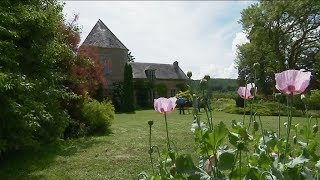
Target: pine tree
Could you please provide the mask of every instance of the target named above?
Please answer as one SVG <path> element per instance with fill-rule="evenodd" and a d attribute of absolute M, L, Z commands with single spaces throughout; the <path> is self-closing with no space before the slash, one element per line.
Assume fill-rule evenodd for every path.
<path fill-rule="evenodd" d="M 124 80 L 123 93 L 122 106 L 122 110 L 125 112 L 134 112 L 135 108 L 134 107 L 134 95 L 133 82 L 132 69 L 131 65 L 127 63 L 125 66 L 124 73 Z"/>

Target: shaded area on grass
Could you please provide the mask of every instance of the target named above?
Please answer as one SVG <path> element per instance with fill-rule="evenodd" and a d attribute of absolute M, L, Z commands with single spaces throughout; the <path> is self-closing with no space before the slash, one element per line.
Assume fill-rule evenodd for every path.
<path fill-rule="evenodd" d="M 65 157 L 71 156 L 79 152 L 86 151 L 86 149 L 102 141 L 94 138 L 79 138 L 81 139 L 67 140 L 61 140 L 51 144 L 40 146 L 34 149 L 26 149 L 13 152 L 7 154 L 1 159 L 0 170 L 0 177 L 4 179 L 44 179 L 44 175 L 35 175 L 29 173 L 36 171 L 40 171 L 49 167 L 54 162 L 56 157 L 60 156 Z M 67 157 L 65 161 L 68 161 Z"/>

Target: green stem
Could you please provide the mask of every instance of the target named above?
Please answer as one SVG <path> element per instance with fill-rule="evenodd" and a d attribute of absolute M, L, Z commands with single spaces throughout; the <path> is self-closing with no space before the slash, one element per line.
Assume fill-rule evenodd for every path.
<path fill-rule="evenodd" d="M 245 112 L 246 114 L 245 110 L 246 104 L 246 100 L 244 98 L 244 105 L 243 109 L 244 113 L 243 114 L 243 124 L 244 126 L 245 118 Z"/>
<path fill-rule="evenodd" d="M 278 132 L 279 140 L 281 137 L 281 122 L 280 109 L 280 102 L 278 102 Z"/>
<path fill-rule="evenodd" d="M 261 132 L 264 144 L 265 145 L 266 145 L 266 141 L 265 140 L 263 128 L 261 118 L 259 114 L 259 119 Z M 268 148 L 266 150 L 268 153 Z"/>
<path fill-rule="evenodd" d="M 166 130 L 167 138 L 167 147 L 169 151 L 170 149 L 170 143 L 168 129 L 168 125 L 167 121 L 166 112 L 164 113 L 165 119 Z"/>
<path fill-rule="evenodd" d="M 250 115 L 249 124 L 247 129 L 249 130 L 250 128 L 253 116 L 252 113 L 253 113 L 252 108 L 252 101 L 250 104 Z"/>
<path fill-rule="evenodd" d="M 292 106 L 293 98 L 293 94 L 289 95 L 291 96 L 287 96 L 287 107 L 288 115 L 287 130 L 286 145 L 285 147 L 284 158 L 285 159 L 288 148 L 289 142 L 290 133 L 291 129 L 292 115 Z"/>
<path fill-rule="evenodd" d="M 242 173 L 241 169 L 242 171 L 241 166 L 241 157 L 242 159 L 241 154 L 241 149 L 239 152 L 240 159 L 239 157 L 239 168 L 240 174 L 239 179 L 241 180 Z"/>
<path fill-rule="evenodd" d="M 149 152 L 151 165 L 153 173 L 154 175 L 154 169 L 153 165 L 152 152 L 153 151 L 152 148 L 151 143 L 151 139 L 152 127 L 150 124 L 149 129 Z"/>

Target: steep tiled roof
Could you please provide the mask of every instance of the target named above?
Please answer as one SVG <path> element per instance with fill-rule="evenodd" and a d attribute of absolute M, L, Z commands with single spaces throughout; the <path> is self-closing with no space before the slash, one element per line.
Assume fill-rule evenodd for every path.
<path fill-rule="evenodd" d="M 83 45 L 89 45 L 106 48 L 114 48 L 123 49 L 127 50 L 127 49 L 121 42 L 108 28 L 100 19 L 98 21 L 92 29 L 91 31 L 86 38 L 83 43 Z"/>
<path fill-rule="evenodd" d="M 145 70 L 155 70 L 155 78 L 158 79 L 182 79 L 184 80 L 188 79 L 184 72 L 181 70 L 179 66 L 175 66 L 177 67 L 176 69 L 174 64 L 166 64 L 148 63 L 134 62 L 130 62 L 131 66 L 132 66 L 133 78 L 141 79 L 145 79 L 147 78 L 146 75 Z"/>

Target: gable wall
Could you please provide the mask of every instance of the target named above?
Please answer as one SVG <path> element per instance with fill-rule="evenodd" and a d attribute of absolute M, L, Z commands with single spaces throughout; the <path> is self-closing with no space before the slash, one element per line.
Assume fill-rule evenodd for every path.
<path fill-rule="evenodd" d="M 100 61 L 104 64 L 105 64 L 104 74 L 106 78 L 107 82 L 107 88 L 108 90 L 112 90 L 112 83 L 117 82 L 123 81 L 124 69 L 124 67 L 127 61 L 127 52 L 129 51 L 122 49 L 115 49 L 99 48 Z"/>

